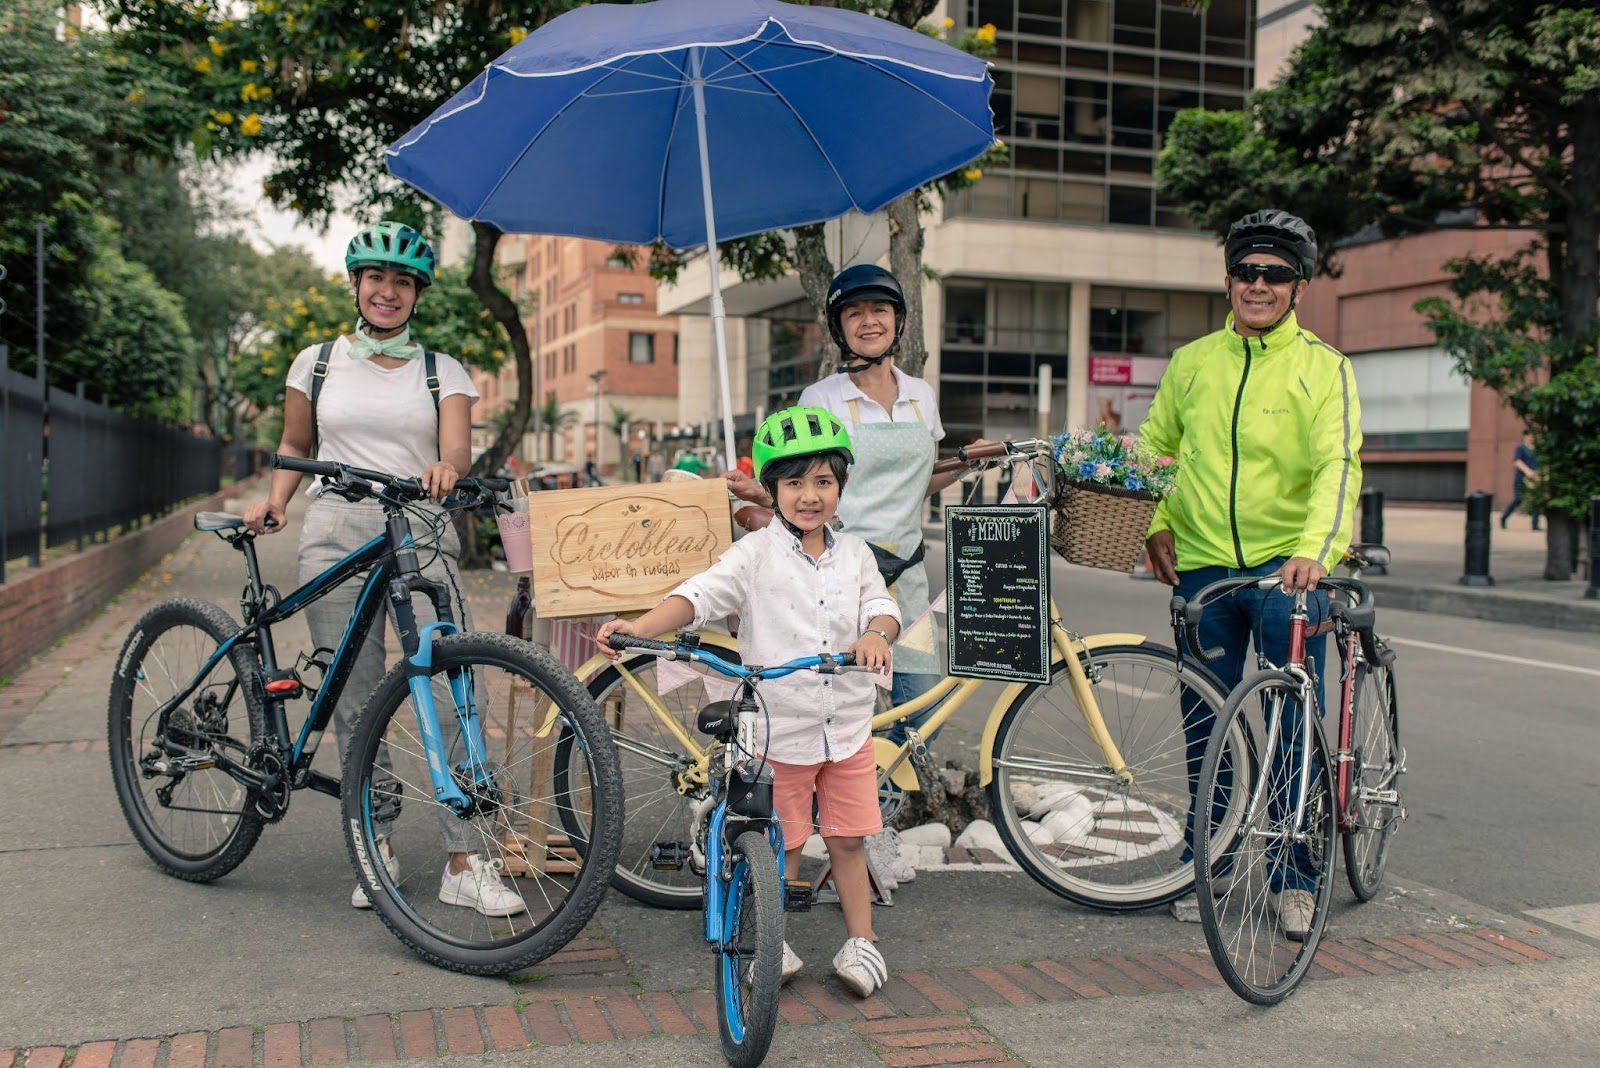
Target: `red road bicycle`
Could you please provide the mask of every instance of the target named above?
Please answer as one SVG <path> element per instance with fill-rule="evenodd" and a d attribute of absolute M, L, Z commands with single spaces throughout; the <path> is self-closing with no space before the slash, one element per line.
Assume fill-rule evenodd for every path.
<path fill-rule="evenodd" d="M 1230 809 L 1243 812 L 1235 829 L 1196 836 L 1196 888 L 1207 945 L 1221 976 L 1240 997 L 1257 1004 L 1274 1005 L 1293 992 L 1306 973 L 1328 923 L 1332 895 L 1335 835 L 1342 835 L 1348 882 L 1359 901 L 1372 900 L 1383 880 L 1390 838 L 1406 813 L 1397 784 L 1406 764 L 1399 737 L 1393 650 L 1375 633 L 1375 603 L 1369 588 L 1358 580 L 1328 577 L 1318 584 L 1342 594 L 1322 621 L 1311 621 L 1306 592 L 1294 593 L 1288 661 L 1279 667 L 1258 656 L 1259 668 L 1233 689 L 1216 723 L 1199 776 L 1196 797 L 1231 798 Z M 1329 746 L 1313 665 L 1305 655 L 1306 638 L 1332 631 L 1340 662 L 1337 749 Z M 1222 650 L 1201 650 L 1197 630 L 1206 605 L 1241 589 L 1278 590 L 1278 576 L 1226 579 L 1213 584 L 1174 610 L 1181 613 L 1190 650 L 1213 660 Z M 1218 743 L 1241 732 L 1252 741 L 1242 762 L 1237 748 Z M 1381 562 L 1374 551 L 1348 561 L 1358 568 Z"/>

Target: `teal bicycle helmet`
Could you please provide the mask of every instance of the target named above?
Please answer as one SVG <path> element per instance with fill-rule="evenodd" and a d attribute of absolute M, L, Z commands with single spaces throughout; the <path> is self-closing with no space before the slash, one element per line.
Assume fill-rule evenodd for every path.
<path fill-rule="evenodd" d="M 395 222 L 383 221 L 362 229 L 349 242 L 345 256 L 346 272 L 353 272 L 365 267 L 393 268 L 412 276 L 424 287 L 431 285 L 435 279 L 436 255 L 428 241 L 412 227 Z"/>

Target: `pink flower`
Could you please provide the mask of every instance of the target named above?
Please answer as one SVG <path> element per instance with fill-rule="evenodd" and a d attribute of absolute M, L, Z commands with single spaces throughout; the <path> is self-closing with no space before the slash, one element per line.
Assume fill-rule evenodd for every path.
<path fill-rule="evenodd" d="M 1164 455 L 1157 457 L 1156 462 L 1157 466 L 1165 468 L 1173 464 L 1173 457 Z"/>
<path fill-rule="evenodd" d="M 1095 477 L 1103 477 L 1110 474 L 1111 469 L 1108 464 L 1101 463 L 1096 466 L 1095 473 Z"/>
<path fill-rule="evenodd" d="M 1124 449 L 1133 449 L 1136 443 L 1136 438 L 1132 435 L 1123 435 L 1121 438 L 1121 443 Z"/>

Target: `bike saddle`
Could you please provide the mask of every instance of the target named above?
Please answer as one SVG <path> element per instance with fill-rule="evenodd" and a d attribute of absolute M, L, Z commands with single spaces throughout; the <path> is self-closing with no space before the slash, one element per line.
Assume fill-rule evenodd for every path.
<path fill-rule="evenodd" d="M 195 515 L 193 522 L 195 529 L 201 531 L 219 531 L 240 528 L 245 524 L 242 516 L 221 512 L 200 512 Z"/>
<path fill-rule="evenodd" d="M 698 712 L 697 728 L 701 733 L 714 737 L 724 737 L 730 735 L 735 731 L 737 722 L 733 702 L 725 700 L 709 703 Z"/>

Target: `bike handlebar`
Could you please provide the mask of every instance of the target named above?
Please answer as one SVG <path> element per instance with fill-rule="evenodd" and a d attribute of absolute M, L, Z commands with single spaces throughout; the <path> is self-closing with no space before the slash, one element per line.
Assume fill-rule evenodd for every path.
<path fill-rule="evenodd" d="M 992 442 L 984 444 L 966 446 L 958 449 L 954 458 L 936 462 L 933 467 L 933 473 L 948 473 L 966 469 L 974 462 L 1001 458 L 1014 459 L 1030 459 L 1051 455 L 1052 447 L 1049 441 L 1042 439 L 1031 439 L 1019 442 Z"/>
<path fill-rule="evenodd" d="M 1181 647 L 1186 647 L 1203 661 L 1213 661 L 1225 654 L 1222 647 L 1203 648 L 1199 636 L 1199 627 L 1206 605 L 1246 587 L 1267 590 L 1282 588 L 1282 576 L 1274 575 L 1222 579 L 1203 588 L 1193 597 L 1188 599 L 1175 595 L 1169 604 L 1174 634 L 1182 633 Z M 1318 588 L 1327 588 L 1352 595 L 1356 599 L 1351 608 L 1357 610 L 1369 607 L 1375 601 L 1372 592 L 1366 584 L 1354 579 L 1325 576 L 1318 580 Z"/>
<path fill-rule="evenodd" d="M 315 460 L 278 453 L 272 455 L 273 468 L 328 478 L 346 487 L 356 487 L 356 480 L 383 485 L 393 490 L 406 499 L 422 500 L 428 497 L 419 480 L 328 461 Z M 509 492 L 510 480 L 498 478 L 460 477 L 453 490 L 487 499 L 491 494 Z"/>
<path fill-rule="evenodd" d="M 607 637 L 607 642 L 613 650 L 633 650 L 684 661 L 699 662 L 725 675 L 741 679 L 758 678 L 763 680 L 781 677 L 801 670 L 813 670 L 823 674 L 834 674 L 843 669 L 856 667 L 856 659 L 853 653 L 811 655 L 770 667 L 733 664 L 706 650 L 676 642 L 666 642 L 624 634 L 613 633 Z"/>

